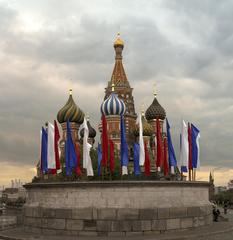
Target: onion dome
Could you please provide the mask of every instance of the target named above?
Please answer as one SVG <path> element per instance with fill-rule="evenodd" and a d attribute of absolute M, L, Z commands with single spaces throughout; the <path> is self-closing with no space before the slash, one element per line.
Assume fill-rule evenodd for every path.
<path fill-rule="evenodd" d="M 154 99 L 152 103 L 148 108 L 145 113 L 145 116 L 148 121 L 153 120 L 158 118 L 159 119 L 164 120 L 166 117 L 166 113 L 164 109 L 160 104 L 157 99 L 156 94 L 157 96 L 155 89 L 154 92 Z"/>
<path fill-rule="evenodd" d="M 96 134 L 96 130 L 91 126 L 90 121 L 88 116 L 87 118 L 87 125 L 89 132 L 88 138 L 95 138 Z M 81 138 L 85 137 L 84 136 L 84 129 L 81 129 L 80 134 Z"/>
<path fill-rule="evenodd" d="M 142 118 L 143 134 L 143 136 L 151 136 L 154 132 L 153 127 L 149 124 L 145 118 L 145 117 L 143 113 L 141 118 Z M 136 136 L 139 136 L 139 125 L 136 125 L 134 132 L 135 137 Z"/>
<path fill-rule="evenodd" d="M 70 93 L 69 98 L 65 105 L 60 109 L 57 115 L 57 119 L 59 123 L 63 123 L 67 121 L 68 120 L 71 122 L 75 122 L 79 124 L 80 124 L 83 122 L 84 118 L 84 114 L 81 109 L 77 106 L 73 99 L 72 94 L 72 90 L 70 90 Z"/>
<path fill-rule="evenodd" d="M 116 93 L 114 93 L 114 83 L 112 86 L 112 92 L 109 97 L 105 100 L 104 101 L 101 105 L 101 110 L 102 114 L 107 115 L 121 115 L 125 113 L 126 109 L 126 108 L 125 104 L 123 100 L 119 99 Z"/>
<path fill-rule="evenodd" d="M 119 47 L 119 46 L 123 48 L 124 47 L 124 43 L 122 39 L 120 37 L 120 33 L 118 33 L 117 38 L 114 43 L 114 47 Z"/>

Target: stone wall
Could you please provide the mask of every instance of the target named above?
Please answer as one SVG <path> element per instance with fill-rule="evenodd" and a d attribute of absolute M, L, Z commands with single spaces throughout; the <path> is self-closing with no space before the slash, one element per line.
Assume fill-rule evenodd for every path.
<path fill-rule="evenodd" d="M 208 183 L 173 182 L 137 181 L 113 182 L 87 182 L 67 183 L 45 184 L 31 184 L 25 185 L 28 191 L 28 197 L 24 212 L 24 226 L 27 231 L 41 232 L 46 234 L 83 235 L 104 235 L 113 236 L 117 235 L 121 236 L 125 235 L 140 234 L 158 233 L 166 231 L 184 229 L 211 224 L 212 220 L 212 211 L 211 206 L 208 200 Z"/>

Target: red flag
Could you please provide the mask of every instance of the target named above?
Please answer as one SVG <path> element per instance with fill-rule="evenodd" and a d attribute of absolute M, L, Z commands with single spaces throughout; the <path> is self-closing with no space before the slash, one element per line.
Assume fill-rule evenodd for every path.
<path fill-rule="evenodd" d="M 148 142 L 144 141 L 145 156 L 145 161 L 144 165 L 145 169 L 145 173 L 144 171 L 145 176 L 150 176 L 150 162 L 149 153 L 147 147 L 147 143 Z"/>
<path fill-rule="evenodd" d="M 83 175 L 82 174 L 80 166 L 81 156 L 80 150 L 80 146 L 76 141 L 75 146 L 75 150 L 77 158 L 77 167 L 75 169 L 76 174 L 79 176 Z"/>
<path fill-rule="evenodd" d="M 167 140 L 168 139 L 164 138 L 164 165 L 163 163 L 164 171 L 164 175 L 167 176 L 169 171 L 168 161 L 167 154 L 168 154 L 167 149 Z"/>
<path fill-rule="evenodd" d="M 189 122 L 188 124 L 188 138 L 189 152 L 189 157 L 188 168 L 191 169 L 192 169 L 192 135 L 191 126 Z"/>
<path fill-rule="evenodd" d="M 114 148 L 114 144 L 112 140 L 110 138 L 109 142 L 110 146 L 110 171 L 112 175 L 114 173 L 115 163 Z"/>
<path fill-rule="evenodd" d="M 156 129 L 157 145 L 157 156 L 156 167 L 162 167 L 163 159 L 163 151 L 162 144 L 163 146 L 162 139 L 160 125 L 159 119 L 157 117 L 156 122 Z"/>
<path fill-rule="evenodd" d="M 108 153 L 108 143 L 107 128 L 107 124 L 106 119 L 104 115 L 102 115 L 102 165 L 103 167 L 107 167 Z"/>

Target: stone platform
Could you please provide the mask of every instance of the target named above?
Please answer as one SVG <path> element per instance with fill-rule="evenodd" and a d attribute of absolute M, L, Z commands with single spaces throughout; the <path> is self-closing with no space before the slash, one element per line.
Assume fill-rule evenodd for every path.
<path fill-rule="evenodd" d="M 24 185 L 28 192 L 28 198 L 24 210 L 24 227 L 26 231 L 31 232 L 55 235 L 104 236 L 120 236 L 140 234 L 148 234 L 159 233 L 172 230 L 179 230 L 212 224 L 212 207 L 209 201 L 209 184 L 205 182 L 135 181 L 105 181 L 103 182 L 74 182 L 52 183 L 34 183 Z"/>

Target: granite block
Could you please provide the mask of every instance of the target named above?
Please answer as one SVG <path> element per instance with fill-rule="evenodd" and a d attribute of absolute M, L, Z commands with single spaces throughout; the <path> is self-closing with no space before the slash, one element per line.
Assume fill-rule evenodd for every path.
<path fill-rule="evenodd" d="M 157 219 L 158 215 L 158 209 L 139 209 L 139 219 L 144 220 L 150 220 Z"/>
<path fill-rule="evenodd" d="M 83 220 L 69 219 L 68 219 L 66 223 L 66 229 L 69 230 L 83 230 L 84 226 L 84 222 Z"/>

